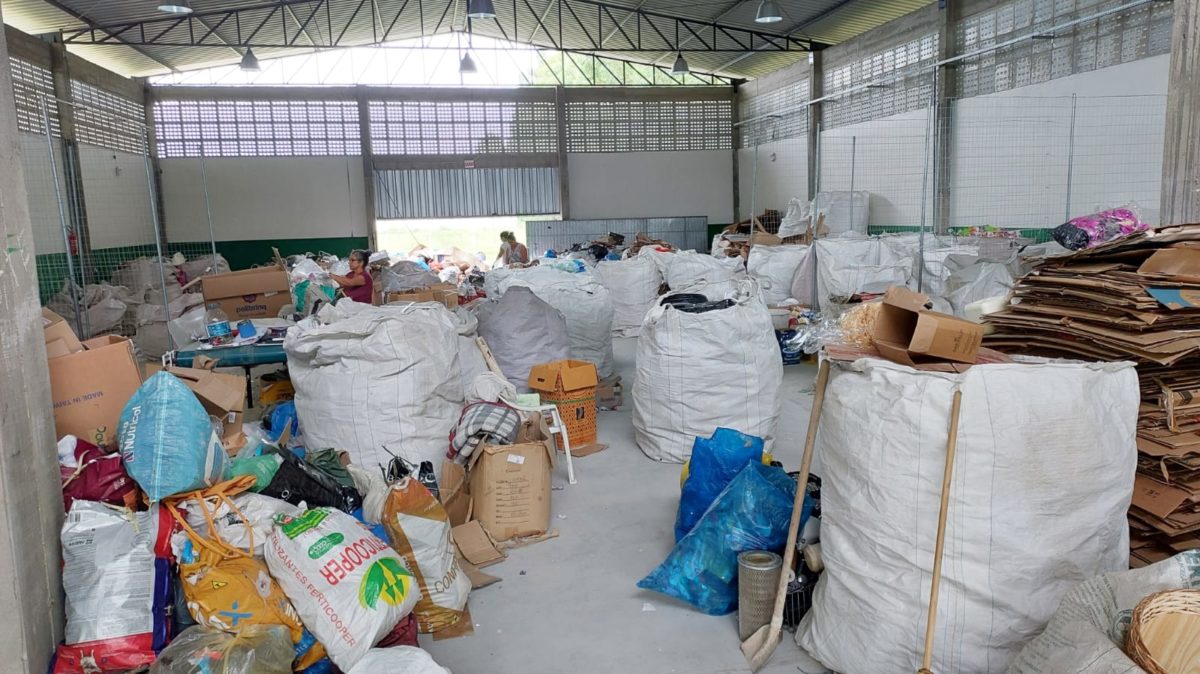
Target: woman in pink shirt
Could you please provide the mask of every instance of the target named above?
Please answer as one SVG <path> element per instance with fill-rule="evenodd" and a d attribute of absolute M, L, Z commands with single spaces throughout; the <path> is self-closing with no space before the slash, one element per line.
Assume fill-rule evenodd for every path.
<path fill-rule="evenodd" d="M 373 296 L 373 281 L 367 269 L 369 254 L 363 250 L 357 250 L 352 252 L 349 258 L 350 273 L 344 276 L 335 274 L 329 275 L 340 286 L 345 296 L 352 301 L 372 304 Z"/>

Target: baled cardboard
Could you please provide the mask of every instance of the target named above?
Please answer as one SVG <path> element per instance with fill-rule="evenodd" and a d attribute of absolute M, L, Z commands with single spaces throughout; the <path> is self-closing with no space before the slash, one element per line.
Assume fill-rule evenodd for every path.
<path fill-rule="evenodd" d="M 243 429 L 245 402 L 244 398 L 245 380 L 240 376 L 217 373 L 206 369 L 171 367 L 166 370 L 177 377 L 193 392 L 209 414 L 220 419 L 223 425 L 222 443 L 227 452 L 234 452 L 245 444 Z"/>
<path fill-rule="evenodd" d="M 103 336 L 82 342 L 83 350 L 50 358 L 48 364 L 57 437 L 70 434 L 105 449 L 115 447 L 115 438 L 121 413 L 125 405 L 142 383 L 141 370 L 135 356 L 132 341 L 121 337 Z"/>
<path fill-rule="evenodd" d="M 556 391 L 569 392 L 596 387 L 599 381 L 595 365 L 591 362 L 567 359 L 543 364 L 536 365 L 531 369 L 528 379 L 528 386 L 535 391 L 552 393 Z"/>
<path fill-rule="evenodd" d="M 516 537 L 541 534 L 549 530 L 550 518 L 551 476 L 555 460 L 555 449 L 544 422 L 539 419 L 524 423 L 518 433 L 517 444 L 509 445 L 484 444 L 472 454 L 469 481 L 474 518 L 478 520 L 496 541 L 506 541 Z"/>
<path fill-rule="evenodd" d="M 1200 283 L 1200 248 L 1188 246 L 1162 248 L 1149 256 L 1141 265 L 1138 270 L 1138 275 L 1166 278 L 1176 281 L 1194 283 Z"/>
<path fill-rule="evenodd" d="M 505 559 L 507 555 L 498 549 L 493 539 L 478 521 L 473 521 L 453 527 L 451 533 L 452 538 L 465 559 L 477 568 L 482 568 L 499 562 Z"/>
<path fill-rule="evenodd" d="M 48 309 L 42 308 L 42 322 L 44 333 L 44 338 L 50 358 L 51 345 L 54 344 L 54 356 L 83 351 L 84 347 L 67 321 L 59 315 Z"/>
<path fill-rule="evenodd" d="M 885 293 L 873 331 L 873 342 L 882 357 L 907 365 L 913 365 L 920 361 L 943 360 L 971 364 L 975 363 L 984 333 L 984 326 L 960 318 L 925 309 L 929 297 L 902 287 L 891 287 Z"/>
<path fill-rule="evenodd" d="M 287 272 L 277 266 L 273 266 L 201 277 L 201 285 L 205 304 L 216 302 L 233 322 L 249 318 L 275 318 L 284 307 L 293 302 Z"/>

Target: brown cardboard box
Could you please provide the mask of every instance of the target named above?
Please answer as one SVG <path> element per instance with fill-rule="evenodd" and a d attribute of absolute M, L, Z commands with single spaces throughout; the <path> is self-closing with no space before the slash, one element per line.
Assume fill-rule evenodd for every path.
<path fill-rule="evenodd" d="M 457 287 L 453 284 L 436 284 L 421 290 L 415 290 L 403 292 L 390 292 L 384 293 L 384 303 L 403 302 L 438 302 L 450 309 L 454 309 L 459 305 Z"/>
<path fill-rule="evenodd" d="M 141 370 L 135 357 L 132 342 L 122 337 L 102 336 L 81 343 L 84 350 L 48 359 L 56 432 L 59 437 L 70 434 L 104 448 L 115 448 L 115 438 L 120 416 L 125 405 L 142 383 Z"/>
<path fill-rule="evenodd" d="M 944 360 L 975 364 L 984 333 L 984 326 L 969 321 L 926 309 L 929 297 L 899 286 L 887 289 L 874 326 L 873 339 L 876 348 L 884 358 L 907 365 L 929 361 Z"/>
<path fill-rule="evenodd" d="M 179 378 L 196 396 L 209 414 L 222 420 L 223 428 L 222 443 L 227 452 L 234 453 L 244 445 L 246 440 L 243 433 L 245 381 L 241 376 L 218 373 L 203 369 L 171 367 L 166 370 Z"/>
<path fill-rule="evenodd" d="M 567 393 L 596 387 L 598 383 L 598 377 L 595 365 L 591 362 L 567 359 L 534 366 L 531 370 L 528 379 L 528 385 L 533 390 L 545 393 L 552 393 L 556 391 Z"/>
<path fill-rule="evenodd" d="M 63 318 L 51 310 L 42 308 L 42 321 L 45 342 L 47 346 L 48 356 L 56 356 L 83 351 L 84 347 L 77 337 L 69 323 Z"/>
<path fill-rule="evenodd" d="M 201 277 L 201 285 L 205 303 L 216 302 L 233 322 L 249 318 L 275 318 L 283 307 L 292 303 L 288 274 L 283 269 L 274 266 Z"/>
<path fill-rule="evenodd" d="M 465 466 L 447 460 L 443 462 L 439 492 L 442 503 L 451 525 L 457 527 L 470 521 L 472 513 L 472 506 L 469 485 Z"/>
<path fill-rule="evenodd" d="M 553 444 L 543 422 L 526 422 L 518 432 L 517 445 L 495 445 L 485 444 L 477 448 L 471 459 L 469 483 L 474 516 L 497 542 L 518 537 L 542 534 L 550 528 L 551 475 L 555 460 Z"/>

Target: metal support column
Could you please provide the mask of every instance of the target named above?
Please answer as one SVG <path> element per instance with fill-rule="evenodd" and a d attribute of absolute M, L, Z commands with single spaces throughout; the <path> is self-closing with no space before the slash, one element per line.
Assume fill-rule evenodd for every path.
<path fill-rule="evenodd" d="M 934 120 L 936 131 L 934 146 L 933 176 L 935 186 L 933 216 L 934 232 L 944 235 L 951 226 L 951 204 L 953 184 L 953 121 L 954 99 L 958 94 L 958 62 L 944 63 L 958 55 L 956 26 L 961 12 L 961 0 L 939 0 L 939 24 L 938 61 L 943 64 L 937 67 L 933 79 L 935 109 Z"/>
<path fill-rule="evenodd" d="M 819 191 L 820 155 L 818 150 L 820 143 L 820 131 L 823 119 L 823 103 L 814 103 L 807 106 L 807 194 L 809 201 L 815 200 Z M 824 97 L 823 74 L 823 51 L 811 51 L 809 55 L 809 100 L 816 100 Z"/>
<path fill-rule="evenodd" d="M 92 282 L 94 269 L 91 257 L 91 241 L 88 222 L 81 163 L 75 128 L 75 111 L 67 51 L 61 42 L 50 42 L 52 76 L 61 136 L 61 156 L 64 181 L 62 196 L 65 200 L 69 226 L 74 235 L 77 251 L 74 255 L 79 266 L 79 277 L 72 277 L 83 285 Z M 73 254 L 68 248 L 68 256 Z"/>
<path fill-rule="evenodd" d="M 561 219 L 566 220 L 570 219 L 570 199 L 569 176 L 566 129 L 566 98 L 565 88 L 561 85 L 556 87 L 557 150 L 558 154 L 558 170 Z"/>
<path fill-rule="evenodd" d="M 745 83 L 738 81 L 734 83 L 733 94 L 733 99 L 731 103 L 731 131 L 732 137 L 731 144 L 732 180 L 732 222 L 739 222 L 740 210 L 740 169 L 738 136 L 745 133 L 738 126 L 740 119 L 740 102 L 741 94 L 740 87 Z"/>
<path fill-rule="evenodd" d="M 1191 223 L 1200 221 L 1200 0 L 1175 0 L 1169 76 L 1166 125 L 1164 144 L 1160 223 L 1165 224 Z"/>
<path fill-rule="evenodd" d="M 151 197 L 154 201 L 155 217 L 153 221 L 156 229 L 156 239 L 165 246 L 168 241 L 165 212 L 162 193 L 161 169 L 157 152 L 156 129 L 154 114 L 154 102 L 153 89 L 147 84 L 143 90 L 143 100 L 145 131 L 143 135 L 145 145 L 145 155 L 148 161 L 151 172 Z M 212 243 L 215 263 L 215 238 Z"/>

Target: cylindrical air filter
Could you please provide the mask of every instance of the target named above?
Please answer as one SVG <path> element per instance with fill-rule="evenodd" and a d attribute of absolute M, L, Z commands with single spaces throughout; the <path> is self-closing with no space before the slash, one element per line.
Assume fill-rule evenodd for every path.
<path fill-rule="evenodd" d="M 746 551 L 738 554 L 738 616 L 739 638 L 744 641 L 758 629 L 770 622 L 774 608 L 774 601 L 782 565 L 782 561 L 779 555 L 768 551 Z"/>

